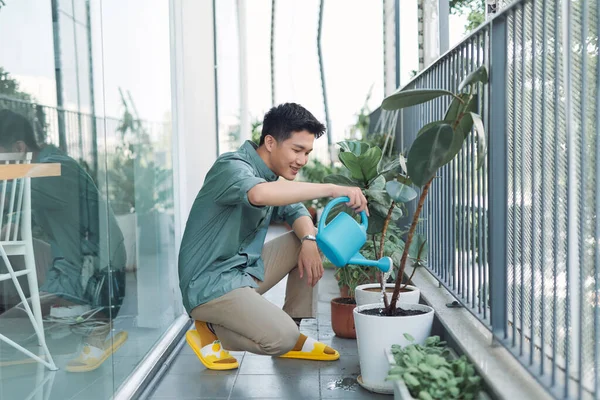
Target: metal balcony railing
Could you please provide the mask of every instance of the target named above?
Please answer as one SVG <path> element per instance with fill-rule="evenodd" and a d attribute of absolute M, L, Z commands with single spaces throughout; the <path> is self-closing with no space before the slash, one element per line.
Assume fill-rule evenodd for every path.
<path fill-rule="evenodd" d="M 477 145 L 469 138 L 458 158 L 441 169 L 425 205 L 421 230 L 429 239 L 428 269 L 458 300 L 492 331 L 494 335 L 555 398 L 599 399 L 600 291 L 600 182 L 600 67 L 598 62 L 599 2 L 587 0 L 530 0 L 514 2 L 413 79 L 405 88 L 442 88 L 456 91 L 458 83 L 473 69 L 484 63 L 489 68 L 490 82 L 477 88 L 479 107 L 487 130 L 489 147 L 487 161 L 481 169 L 476 169 Z M 400 111 L 398 126 L 400 148 L 407 149 L 422 125 L 444 116 L 450 99 L 441 99 Z"/>

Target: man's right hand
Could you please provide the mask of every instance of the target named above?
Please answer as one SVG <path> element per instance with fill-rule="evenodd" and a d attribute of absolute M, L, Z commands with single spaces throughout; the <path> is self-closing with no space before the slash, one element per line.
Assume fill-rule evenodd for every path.
<path fill-rule="evenodd" d="M 350 187 L 346 186 L 334 185 L 333 190 L 333 196 L 331 196 L 335 198 L 339 197 L 346 196 L 351 200 L 345 204 L 356 212 L 360 214 L 364 209 L 369 217 L 369 211 L 367 205 L 367 200 L 363 193 L 361 189 L 357 187 Z"/>

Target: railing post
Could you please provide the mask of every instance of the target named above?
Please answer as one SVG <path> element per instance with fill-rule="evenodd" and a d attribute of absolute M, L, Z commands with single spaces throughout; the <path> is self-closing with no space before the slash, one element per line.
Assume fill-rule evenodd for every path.
<path fill-rule="evenodd" d="M 489 211 L 489 230 L 494 233 L 487 236 L 493 238 L 489 244 L 489 256 L 491 313 L 490 318 L 493 334 L 500 339 L 505 339 L 507 335 L 507 224 L 507 131 L 506 127 L 507 97 L 506 89 L 507 75 L 507 21 L 505 17 L 499 17 L 493 21 L 490 32 L 490 61 L 489 66 L 490 78 L 489 82 L 490 96 L 490 124 L 488 128 L 489 142 Z"/>

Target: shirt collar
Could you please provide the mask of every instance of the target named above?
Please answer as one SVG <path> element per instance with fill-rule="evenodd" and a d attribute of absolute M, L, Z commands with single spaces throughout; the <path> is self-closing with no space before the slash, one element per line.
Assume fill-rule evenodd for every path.
<path fill-rule="evenodd" d="M 260 177 L 270 182 L 275 181 L 279 178 L 265 163 L 256 151 L 258 147 L 254 142 L 248 140 L 240 147 L 248 156 L 249 161 L 257 168 Z"/>

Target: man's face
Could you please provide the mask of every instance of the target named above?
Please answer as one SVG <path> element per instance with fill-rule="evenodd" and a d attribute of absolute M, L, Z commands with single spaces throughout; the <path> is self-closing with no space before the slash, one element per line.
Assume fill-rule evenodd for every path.
<path fill-rule="evenodd" d="M 304 130 L 303 131 L 293 132 L 290 138 L 282 142 L 273 141 L 273 145 L 269 146 L 271 154 L 271 166 L 276 175 L 283 177 L 288 180 L 294 180 L 300 170 L 308 161 L 308 155 L 313 149 L 314 142 L 315 138 L 314 134 Z"/>

